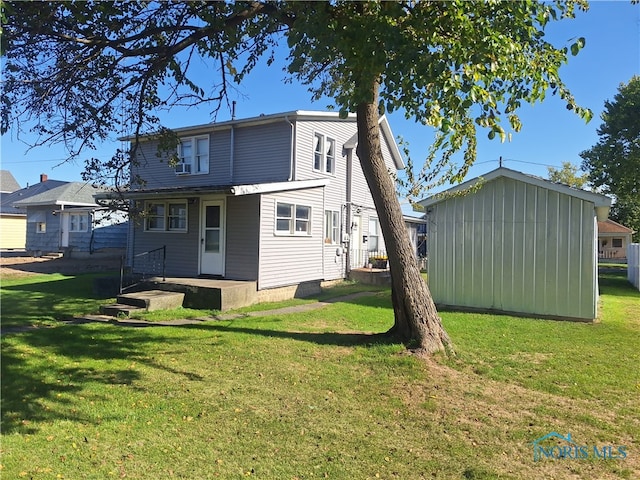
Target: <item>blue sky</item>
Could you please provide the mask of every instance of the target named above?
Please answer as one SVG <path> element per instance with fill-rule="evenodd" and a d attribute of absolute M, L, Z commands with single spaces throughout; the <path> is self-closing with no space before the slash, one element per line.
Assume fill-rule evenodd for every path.
<path fill-rule="evenodd" d="M 599 140 L 596 131 L 601 122 L 600 117 L 605 100 L 612 100 L 620 84 L 640 73 L 640 6 L 626 1 L 593 1 L 588 12 L 577 12 L 577 19 L 555 22 L 547 29 L 547 37 L 556 45 L 569 45 L 580 36 L 586 37 L 586 47 L 561 70 L 561 75 L 581 106 L 591 108 L 595 118 L 588 124 L 566 109 L 563 103 L 555 97 L 548 96 L 544 103 L 523 107 L 520 111 L 523 127 L 521 132 L 513 135 L 511 142 L 500 143 L 498 139 L 488 140 L 485 131 L 480 131 L 476 165 L 470 170 L 468 178 L 485 173 L 497 167 L 500 156 L 507 167 L 543 177 L 547 177 L 547 165 L 558 166 L 565 161 L 580 164 L 579 153 L 589 148 Z M 259 68 L 240 86 L 232 98 L 237 101 L 236 114 L 237 118 L 295 110 L 326 110 L 330 100 L 312 103 L 305 86 L 284 84 L 285 73 L 277 66 Z M 80 181 L 81 163 L 63 163 L 66 154 L 61 147 L 53 146 L 30 149 L 10 132 L 1 138 L 1 168 L 11 171 L 22 187 L 39 181 L 39 176 L 42 172 L 55 180 Z M 424 157 L 432 139 L 432 130 L 405 118 L 400 112 L 388 116 L 394 135 L 403 137 L 408 143 L 414 163 Z M 203 107 L 197 110 L 175 110 L 163 118 L 167 127 L 177 127 L 211 122 L 210 108 Z M 108 158 L 119 145 L 114 132 L 114 141 L 102 145 L 92 156 Z M 230 119 L 229 111 L 218 114 L 218 121 Z"/>

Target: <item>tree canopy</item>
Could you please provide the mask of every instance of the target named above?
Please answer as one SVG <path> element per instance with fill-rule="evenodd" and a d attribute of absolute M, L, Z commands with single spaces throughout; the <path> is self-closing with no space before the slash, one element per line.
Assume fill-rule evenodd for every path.
<path fill-rule="evenodd" d="M 579 167 L 569 162 L 562 162 L 561 168 L 557 169 L 553 167 L 548 167 L 548 177 L 551 181 L 564 184 L 576 188 L 580 189 L 584 188 L 588 181 L 588 174 L 579 174 Z"/>
<path fill-rule="evenodd" d="M 613 195 L 616 199 L 612 209 L 612 217 L 617 221 L 635 230 L 634 241 L 640 241 L 640 77 L 634 76 L 628 83 L 620 85 L 617 93 L 611 101 L 607 100 L 601 117 L 603 122 L 598 129 L 599 140 L 597 144 L 580 154 L 583 160 L 582 167 L 588 174 L 590 182 L 604 193 Z"/>
<path fill-rule="evenodd" d="M 504 140 L 522 127 L 517 112 L 523 103 L 542 102 L 548 93 L 560 95 L 568 109 L 589 120 L 591 112 L 578 106 L 560 76 L 559 69 L 586 44 L 584 38 L 575 38 L 572 44 L 555 46 L 544 37 L 548 22 L 574 17 L 575 8 L 588 8 L 585 0 L 542 2 L 531 0 L 515 2 L 450 0 L 445 2 L 257 2 L 12 2 L 3 3 L 4 26 L 2 52 L 6 56 L 1 129 L 20 129 L 24 120 L 34 122 L 42 143 L 64 142 L 75 156 L 116 132 L 128 129 L 135 136 L 162 131 L 157 112 L 175 105 L 214 103 L 214 109 L 226 104 L 229 85 L 241 82 L 263 56 L 270 65 L 276 45 L 285 39 L 289 48 L 288 71 L 292 79 L 308 86 L 312 97 L 330 96 L 341 113 L 358 113 L 358 155 L 374 200 L 389 255 L 396 323 L 393 329 L 408 343 L 430 353 L 450 346 L 415 260 L 393 183 L 382 160 L 377 123 L 381 113 L 399 110 L 420 123 L 434 127 L 438 133 L 421 174 L 416 176 L 416 187 L 428 179 L 434 170 L 443 170 L 446 181 L 460 181 L 475 159 L 478 128 L 485 129 L 489 137 Z M 87 179 L 114 172 L 116 182 L 128 182 L 126 166 L 135 152 L 119 152 L 105 163 L 93 158 L 87 162 Z M 200 58 L 207 63 L 210 75 L 197 77 L 192 66 Z M 453 162 L 453 152 L 465 151 L 460 165 Z"/>

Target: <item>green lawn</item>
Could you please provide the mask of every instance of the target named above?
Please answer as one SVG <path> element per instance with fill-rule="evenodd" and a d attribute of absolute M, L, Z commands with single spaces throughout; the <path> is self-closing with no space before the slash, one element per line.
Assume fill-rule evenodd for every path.
<path fill-rule="evenodd" d="M 2 337 L 2 478 L 124 478 L 163 479 L 254 478 L 273 479 L 333 478 L 344 479 L 391 478 L 403 479 L 640 478 L 640 295 L 615 274 L 602 278 L 602 317 L 599 323 L 587 324 L 461 313 L 442 313 L 443 320 L 459 354 L 454 358 L 419 359 L 405 353 L 404 347 L 378 335 L 393 324 L 388 291 L 300 314 L 205 322 L 191 326 L 135 328 L 95 323 L 68 325 L 58 322 L 69 312 L 86 313 L 96 310 L 102 300 L 91 298 L 88 276 L 66 277 L 48 275 L 2 283 L 2 325 L 35 324 L 50 326 Z M 534 463 L 532 441 L 554 430 L 584 445 L 625 446 L 627 458 L 611 460 L 548 459 Z"/>

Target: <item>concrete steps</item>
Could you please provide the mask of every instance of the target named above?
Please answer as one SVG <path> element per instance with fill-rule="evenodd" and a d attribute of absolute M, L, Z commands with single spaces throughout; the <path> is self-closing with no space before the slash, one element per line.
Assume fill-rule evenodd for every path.
<path fill-rule="evenodd" d="M 148 290 L 139 292 L 117 295 L 117 304 L 103 305 L 100 310 L 102 314 L 116 317 L 123 315 L 128 317 L 135 312 L 139 312 L 174 309 L 183 305 L 185 294 L 180 292 L 157 290 Z"/>

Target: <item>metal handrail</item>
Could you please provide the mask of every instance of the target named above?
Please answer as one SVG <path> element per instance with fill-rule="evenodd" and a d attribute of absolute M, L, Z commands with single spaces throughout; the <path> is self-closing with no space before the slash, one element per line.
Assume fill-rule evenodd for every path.
<path fill-rule="evenodd" d="M 134 255 L 131 267 L 131 273 L 141 275 L 143 281 L 148 276 L 161 274 L 163 281 L 166 281 L 166 245 L 161 247 Z M 136 282 L 126 286 L 123 285 L 124 281 L 125 272 L 124 259 L 121 259 L 120 284 L 120 293 L 122 293 L 124 289 L 129 288 L 136 284 Z M 136 262 L 136 259 L 143 259 L 143 262 Z"/>

